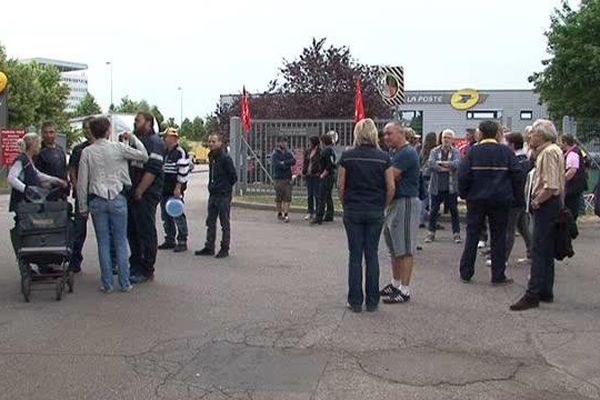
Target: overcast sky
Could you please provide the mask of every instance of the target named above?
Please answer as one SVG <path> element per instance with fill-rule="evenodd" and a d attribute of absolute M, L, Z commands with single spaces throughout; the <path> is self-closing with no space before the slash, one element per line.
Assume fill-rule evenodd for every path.
<path fill-rule="evenodd" d="M 465 87 L 480 89 L 507 89 L 530 88 L 527 77 L 541 68 L 540 60 L 546 57 L 546 41 L 543 34 L 549 25 L 549 15 L 560 0 L 383 0 L 343 1 L 305 0 L 301 1 L 269 0 L 142 1 L 114 1 L 92 2 L 57 0 L 34 2 L 10 1 L 3 5 L 0 38 L 10 56 L 20 58 L 43 57 L 88 63 L 89 89 L 104 109 L 110 102 L 110 73 L 105 61 L 113 62 L 115 103 L 124 95 L 157 104 L 164 114 L 179 119 L 180 106 L 178 86 L 183 87 L 183 114 L 189 117 L 211 113 L 221 94 L 240 92 L 244 83 L 250 92 L 262 91 L 276 74 L 283 58 L 292 59 L 315 37 L 327 37 L 330 44 L 349 46 L 354 57 L 363 64 L 404 65 L 406 89 L 457 89 Z"/>

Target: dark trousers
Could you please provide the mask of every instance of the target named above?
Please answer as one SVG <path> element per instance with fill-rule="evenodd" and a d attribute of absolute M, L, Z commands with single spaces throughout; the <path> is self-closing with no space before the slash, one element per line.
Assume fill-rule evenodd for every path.
<path fill-rule="evenodd" d="M 75 199 L 74 222 L 73 228 L 72 247 L 72 251 L 70 259 L 70 268 L 80 268 L 81 264 L 83 260 L 82 251 L 87 235 L 87 218 L 83 218 L 79 211 L 79 201 L 76 196 Z"/>
<path fill-rule="evenodd" d="M 451 193 L 447 191 L 442 191 L 435 195 L 431 195 L 431 200 L 429 226 L 429 231 L 434 232 L 436 231 L 437 222 L 439 217 L 440 206 L 443 202 L 449 210 L 451 214 L 452 228 L 453 233 L 460 233 L 460 225 L 458 209 L 458 195 L 455 193 Z"/>
<path fill-rule="evenodd" d="M 506 260 L 508 261 L 514 245 L 516 232 L 518 232 L 525 242 L 527 258 L 531 258 L 531 234 L 529 228 L 529 217 L 526 212 L 524 206 L 522 207 L 514 207 L 510 209 L 507 227 L 506 252 Z"/>
<path fill-rule="evenodd" d="M 153 194 L 144 194 L 141 200 L 137 202 L 130 200 L 128 208 L 128 239 L 131 252 L 130 261 L 131 271 L 131 275 L 142 275 L 148 277 L 154 274 L 158 243 L 156 224 L 156 212 L 160 197 Z"/>
<path fill-rule="evenodd" d="M 216 228 L 217 218 L 219 219 L 222 232 L 221 249 L 228 251 L 230 247 L 230 217 L 231 201 L 232 199 L 231 194 L 225 195 L 216 195 L 210 194 L 208 201 L 208 213 L 206 221 L 207 232 L 205 248 L 212 250 L 215 249 L 216 236 L 217 236 Z"/>
<path fill-rule="evenodd" d="M 344 217 L 343 219 L 348 241 L 349 258 L 348 267 L 348 303 L 351 305 L 362 305 L 364 299 L 362 286 L 363 270 L 362 266 L 363 254 L 366 266 L 366 271 L 365 275 L 366 279 L 365 285 L 366 301 L 367 306 L 376 306 L 379 302 L 379 269 L 378 250 L 381 233 L 383 226 L 384 218 L 381 212 L 344 212 Z"/>
<path fill-rule="evenodd" d="M 577 220 L 579 214 L 581 197 L 581 193 L 576 193 L 572 194 L 569 194 L 565 196 L 565 206 L 571 213 L 574 219 Z"/>
<path fill-rule="evenodd" d="M 169 215 L 166 210 L 166 203 L 169 199 L 168 195 L 164 195 L 160 202 L 161 208 L 161 217 L 165 234 L 165 242 L 173 245 L 177 234 L 177 242 L 181 244 L 187 243 L 188 231 L 187 220 L 185 214 L 174 218 Z"/>
<path fill-rule="evenodd" d="M 467 202 L 467 222 L 465 246 L 463 252 L 460 262 L 460 272 L 461 278 L 470 280 L 474 273 L 474 266 L 477 254 L 477 245 L 487 216 L 489 223 L 491 240 L 492 282 L 497 282 L 506 279 L 505 273 L 506 263 L 506 233 L 510 206 L 488 205 L 490 204 Z"/>
<path fill-rule="evenodd" d="M 334 181 L 334 175 L 328 175 L 328 176 L 320 180 L 318 207 L 316 217 L 317 221 L 328 220 L 333 220 L 334 212 L 334 205 L 332 197 L 332 193 Z"/>
<path fill-rule="evenodd" d="M 318 199 L 320 183 L 320 177 L 318 176 L 310 175 L 306 177 L 307 197 L 308 207 L 307 212 L 312 215 L 314 215 L 316 211 L 318 203 Z"/>
<path fill-rule="evenodd" d="M 534 298 L 553 296 L 554 272 L 554 250 L 556 235 L 555 225 L 557 221 L 560 207 L 560 205 L 558 197 L 554 197 L 540 205 L 540 209 L 532 210 L 532 219 L 531 221 L 533 229 L 531 255 L 532 256 L 530 277 L 527 290 L 527 294 Z"/>

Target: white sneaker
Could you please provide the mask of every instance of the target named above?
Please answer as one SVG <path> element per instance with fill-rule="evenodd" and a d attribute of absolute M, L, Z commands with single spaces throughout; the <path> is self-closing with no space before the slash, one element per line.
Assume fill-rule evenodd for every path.
<path fill-rule="evenodd" d="M 482 241 L 479 241 L 478 244 L 478 249 L 481 249 L 486 247 L 486 242 Z"/>
<path fill-rule="evenodd" d="M 289 216 L 287 215 L 285 215 L 283 219 L 284 223 L 289 223 Z"/>
<path fill-rule="evenodd" d="M 311 214 L 307 214 L 304 218 L 305 221 L 309 221 L 313 219 L 313 215 Z"/>
<path fill-rule="evenodd" d="M 454 237 L 454 242 L 458 244 L 462 243 L 462 238 L 461 240 L 460 234 L 456 233 L 458 234 L 454 234 L 453 239 Z"/>
<path fill-rule="evenodd" d="M 109 294 L 113 292 L 113 288 L 105 288 L 105 287 L 101 285 L 99 288 L 100 291 L 106 294 Z"/>

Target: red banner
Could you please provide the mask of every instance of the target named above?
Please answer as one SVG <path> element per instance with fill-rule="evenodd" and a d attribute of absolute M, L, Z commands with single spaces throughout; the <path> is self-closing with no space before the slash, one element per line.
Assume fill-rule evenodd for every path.
<path fill-rule="evenodd" d="M 12 165 L 14 161 L 20 154 L 20 150 L 17 142 L 25 135 L 25 131 L 20 129 L 18 130 L 2 129 L 0 135 L 1 144 L 2 152 L 2 165 Z"/>

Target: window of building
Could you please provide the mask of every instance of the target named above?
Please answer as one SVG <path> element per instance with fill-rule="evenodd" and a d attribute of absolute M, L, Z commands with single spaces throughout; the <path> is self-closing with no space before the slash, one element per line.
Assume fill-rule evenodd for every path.
<path fill-rule="evenodd" d="M 493 120 L 502 118 L 502 110 L 475 110 L 473 111 L 467 111 L 466 116 L 467 120 Z"/>
<path fill-rule="evenodd" d="M 520 119 L 523 120 L 532 120 L 533 118 L 533 112 L 528 110 L 521 110 L 520 115 Z"/>

